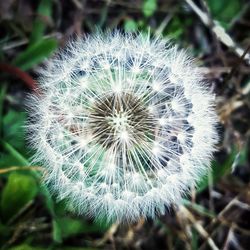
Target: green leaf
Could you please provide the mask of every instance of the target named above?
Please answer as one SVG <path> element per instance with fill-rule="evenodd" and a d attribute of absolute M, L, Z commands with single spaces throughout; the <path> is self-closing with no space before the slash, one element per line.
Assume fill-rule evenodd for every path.
<path fill-rule="evenodd" d="M 157 9 L 157 0 L 144 0 L 143 6 L 142 9 L 143 13 L 145 17 L 150 17 L 154 14 Z"/>
<path fill-rule="evenodd" d="M 21 245 L 10 248 L 7 250 L 46 250 L 50 249 L 57 250 L 98 250 L 97 248 L 81 247 L 62 246 L 58 247 L 44 248 L 46 247 L 37 247 L 31 246 L 27 244 L 21 244 Z"/>
<path fill-rule="evenodd" d="M 7 183 L 3 190 L 1 200 L 1 209 L 2 217 L 6 223 L 6 221 L 7 221 L 17 213 L 29 202 L 34 199 L 34 198 L 37 194 L 38 190 L 37 184 L 35 180 L 32 176 L 26 175 L 17 172 L 13 172 L 9 175 Z"/>
<path fill-rule="evenodd" d="M 60 226 L 63 238 L 66 238 L 84 233 L 104 232 L 103 228 L 99 225 L 94 223 L 88 223 L 83 217 L 82 219 L 76 218 L 65 217 L 67 216 L 59 218 L 58 219 L 58 223 Z"/>
<path fill-rule="evenodd" d="M 217 19 L 217 20 L 222 22 L 223 26 L 227 26 L 228 22 L 230 22 L 239 12 L 242 8 L 244 1 L 240 0 L 207 0 L 207 3 L 211 11 L 213 18 Z"/>
<path fill-rule="evenodd" d="M 192 228 L 191 241 L 191 249 L 193 250 L 197 250 L 198 248 L 198 239 L 199 239 L 197 231 Z"/>
<path fill-rule="evenodd" d="M 62 238 L 60 228 L 57 222 L 57 216 L 55 212 L 54 203 L 48 190 L 46 186 L 42 185 L 41 187 L 40 185 L 40 191 L 43 195 L 45 199 L 45 203 L 47 208 L 51 215 L 53 219 L 53 238 L 55 242 L 59 242 L 60 243 Z M 0 141 L 5 151 L 9 153 L 9 155 L 15 159 L 19 164 L 17 165 L 22 165 L 27 166 L 29 165 L 29 161 L 13 147 L 13 146 L 2 140 L 3 141 Z M 31 171 L 32 176 L 36 179 L 40 179 L 41 177 L 39 173 L 35 171 Z"/>
<path fill-rule="evenodd" d="M 17 165 L 28 166 L 29 164 L 29 163 L 27 159 L 20 153 L 11 145 L 5 141 L 4 140 L 0 140 L 2 146 L 7 153 L 17 161 L 18 161 L 19 164 Z"/>
<path fill-rule="evenodd" d="M 97 250 L 101 248 L 93 248 L 85 247 L 87 248 L 83 247 L 68 247 L 67 246 L 60 248 L 61 249 L 57 248 L 55 249 L 57 250 Z"/>
<path fill-rule="evenodd" d="M 9 250 L 46 250 L 49 248 L 35 247 L 31 246 L 27 244 L 21 244 L 21 245 L 9 248 Z"/>
<path fill-rule="evenodd" d="M 57 218 L 53 219 L 52 223 L 53 227 L 53 231 L 52 233 L 54 242 L 58 243 L 62 243 L 62 232 L 60 224 L 59 224 L 57 219 L 55 219 Z"/>
<path fill-rule="evenodd" d="M 20 161 L 15 157 L 14 156 L 4 152 L 0 152 L 0 169 L 3 168 L 9 167 L 12 166 L 18 166 L 23 165 L 25 164 L 20 164 Z"/>
<path fill-rule="evenodd" d="M 18 165 L 27 166 L 29 165 L 29 163 L 27 159 L 21 154 L 12 146 L 7 142 L 2 140 L 0 141 L 2 145 L 2 146 L 6 152 L 8 152 L 10 156 L 11 156 L 16 159 L 19 163 Z"/>
<path fill-rule="evenodd" d="M 23 52 L 19 54 L 13 62 L 17 67 L 19 67 L 24 70 L 27 70 L 31 68 L 35 65 L 40 63 L 45 59 L 50 56 L 53 51 L 57 48 L 58 44 L 56 40 L 54 39 L 45 39 L 36 43 Z"/>
<path fill-rule="evenodd" d="M 9 111 L 3 118 L 3 125 L 2 123 L 3 129 L 3 136 L 4 140 L 13 145 L 15 145 L 16 150 L 23 150 L 25 146 L 25 141 L 24 130 L 23 126 L 26 119 L 26 113 L 24 112 L 18 112 L 14 110 L 9 110 Z"/>
<path fill-rule="evenodd" d="M 7 90 L 6 84 L 2 84 L 0 87 L 0 136 L 2 136 L 2 121 L 3 115 L 4 101 L 6 93 L 6 88 Z"/>
<path fill-rule="evenodd" d="M 217 162 L 212 162 L 212 167 L 211 176 L 214 183 L 215 183 L 223 176 L 229 173 L 230 173 L 231 170 L 233 165 L 238 158 L 239 153 L 241 153 L 235 148 L 237 147 L 233 147 L 232 151 L 228 157 L 224 162 L 225 163 L 220 164 Z M 201 192 L 207 188 L 209 184 L 209 175 L 206 175 L 200 182 L 198 185 L 197 192 Z"/>
<path fill-rule="evenodd" d="M 49 19 L 51 17 L 52 7 L 52 1 L 50 0 L 41 0 L 37 11 L 38 16 L 35 20 L 33 26 L 30 38 L 30 45 L 32 45 L 36 43 L 41 40 L 42 40 L 46 27 L 46 24 L 45 19 Z"/>
<path fill-rule="evenodd" d="M 191 207 L 191 208 L 201 214 L 211 218 L 215 218 L 216 216 L 217 215 L 213 212 L 198 204 L 192 202 L 186 199 L 183 199 L 182 202 L 183 205 Z"/>
<path fill-rule="evenodd" d="M 60 229 L 59 231 L 61 232 L 63 238 L 65 238 L 82 233 L 89 233 L 93 232 L 102 233 L 106 232 L 110 227 L 112 223 L 106 223 L 108 222 L 104 219 L 100 219 L 92 222 L 87 221 L 84 217 L 76 217 L 72 218 L 67 215 L 73 213 L 74 214 L 75 213 L 75 209 L 73 207 L 69 206 L 69 204 L 66 199 L 63 200 L 55 204 L 54 209 L 57 216 L 57 222 Z"/>
<path fill-rule="evenodd" d="M 124 27 L 125 31 L 128 31 L 132 32 L 137 30 L 138 28 L 138 24 L 132 19 L 126 19 L 124 23 Z"/>
<path fill-rule="evenodd" d="M 179 38 L 183 35 L 185 26 L 184 27 L 184 25 L 178 16 L 174 16 L 168 25 L 166 29 L 166 33 L 169 38 L 172 39 L 176 39 L 174 40 L 181 39 Z M 186 25 L 189 20 L 188 19 L 185 21 L 185 25 Z"/>

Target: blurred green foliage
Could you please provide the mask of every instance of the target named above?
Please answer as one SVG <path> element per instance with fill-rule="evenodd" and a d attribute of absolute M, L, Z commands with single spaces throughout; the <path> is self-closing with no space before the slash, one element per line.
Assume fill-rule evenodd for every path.
<path fill-rule="evenodd" d="M 244 1 L 242 0 L 206 0 L 211 11 L 213 18 L 221 22 L 221 23 L 224 27 L 228 27 L 230 22 L 233 20 L 242 9 L 242 8 Z"/>
<path fill-rule="evenodd" d="M 46 29 L 46 23 L 48 23 L 51 17 L 52 11 L 52 6 L 53 2 L 50 0 L 41 0 L 37 11 L 37 16 L 33 24 L 32 32 L 31 33 L 29 46 L 31 46 L 38 42 L 42 40 Z"/>
<path fill-rule="evenodd" d="M 138 29 L 138 24 L 135 20 L 131 19 L 126 19 L 124 23 L 124 27 L 125 31 L 132 32 L 137 31 Z"/>
<path fill-rule="evenodd" d="M 25 144 L 24 124 L 26 119 L 26 113 L 24 112 L 20 112 L 16 111 L 13 109 L 9 109 L 7 113 L 2 117 L 1 122 L 1 136 L 2 146 L 4 146 L 11 150 L 12 146 L 9 145 L 15 145 L 15 149 L 16 149 L 27 158 L 28 154 Z M 9 152 L 3 151 L 5 152 L 0 152 L 0 168 L 3 168 L 7 166 L 13 166 L 26 165 L 26 162 L 22 162 L 18 154 L 12 154 Z"/>
<path fill-rule="evenodd" d="M 24 127 L 24 123 L 26 120 L 26 113 L 24 112 L 19 112 L 13 109 L 9 109 L 8 113 L 4 116 L 2 120 L 3 138 L 4 140 L 12 145 L 15 145 L 15 148 L 21 151 L 25 151 L 25 142 L 24 137 L 25 139 Z"/>
<path fill-rule="evenodd" d="M 142 9 L 143 13 L 145 17 L 149 17 L 153 15 L 157 9 L 157 0 L 144 0 L 144 1 Z"/>
<path fill-rule="evenodd" d="M 1 204 L 1 213 L 2 219 L 6 222 L 18 213 L 26 204 L 34 199 L 38 192 L 38 187 L 36 181 L 33 176 L 27 175 L 20 173 L 16 172 L 12 172 L 8 177 L 8 180 L 2 192 L 1 201 L 0 206 Z"/>
<path fill-rule="evenodd" d="M 49 248 L 38 247 L 31 246 L 27 244 L 23 244 L 15 247 L 9 248 L 9 250 L 49 250 L 47 249 Z M 81 247 L 70 247 L 64 246 L 66 247 L 55 247 L 51 248 L 48 249 L 58 250 L 96 250 L 95 248 Z"/>
<path fill-rule="evenodd" d="M 14 64 L 24 70 L 27 70 L 42 62 L 49 57 L 52 52 L 54 52 L 58 45 L 57 41 L 54 39 L 43 39 L 40 41 L 38 41 L 33 44 L 24 51 L 17 56 L 13 62 L 13 64 Z"/>
<path fill-rule="evenodd" d="M 247 154 L 248 150 L 246 146 L 240 149 L 239 150 L 236 146 L 232 146 L 231 152 L 229 153 L 227 157 L 224 161 L 219 163 L 220 162 L 213 161 L 212 163 L 211 170 L 210 174 L 204 176 L 204 177 L 199 183 L 197 188 L 197 192 L 201 192 L 205 190 L 209 185 L 211 180 L 215 183 L 219 181 L 221 177 L 222 177 L 228 174 L 233 171 L 234 167 L 234 166 L 239 165 L 245 164 L 247 161 Z"/>
<path fill-rule="evenodd" d="M 33 24 L 32 32 L 31 32 L 29 44 L 27 47 L 27 49 L 22 52 L 14 59 L 13 64 L 14 64 L 24 70 L 27 70 L 42 62 L 50 56 L 58 47 L 58 43 L 56 39 L 52 38 L 46 38 L 44 37 L 46 29 L 47 24 L 48 24 L 51 17 L 52 9 L 52 0 L 41 0 L 40 4 L 39 4 L 37 12 L 37 16 Z"/>

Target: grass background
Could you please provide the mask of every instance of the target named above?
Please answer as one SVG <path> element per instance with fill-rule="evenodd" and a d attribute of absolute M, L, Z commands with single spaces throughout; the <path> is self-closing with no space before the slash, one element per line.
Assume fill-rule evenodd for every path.
<path fill-rule="evenodd" d="M 246 0 L 126 0 L 41 0 L 37 1 L 27 0 L 6 0 L 0 2 L 0 245 L 2 249 L 22 250 L 65 249 L 69 250 L 112 249 L 147 249 L 151 250 L 174 249 L 249 249 L 250 239 L 250 168 L 249 164 L 250 108 L 250 69 L 249 65 L 250 27 L 250 2 Z M 107 225 L 101 222 L 96 223 L 82 216 L 77 216 L 66 210 L 63 202 L 56 203 L 44 187 L 40 186 L 40 166 L 30 166 L 29 159 L 33 152 L 27 148 L 23 126 L 27 116 L 24 107 L 24 101 L 27 94 L 33 91 L 36 84 L 37 73 L 46 60 L 59 48 L 64 46 L 70 38 L 92 32 L 98 29 L 113 29 L 117 27 L 122 30 L 148 32 L 149 26 L 151 33 L 170 38 L 181 47 L 186 48 L 199 60 L 200 67 L 213 90 L 217 95 L 217 111 L 220 122 L 218 129 L 221 139 L 213 161 L 211 174 L 202 180 L 197 190 L 193 190 L 191 197 L 185 199 L 180 207 L 172 209 L 163 216 L 154 221 L 141 220 L 134 225 Z"/>

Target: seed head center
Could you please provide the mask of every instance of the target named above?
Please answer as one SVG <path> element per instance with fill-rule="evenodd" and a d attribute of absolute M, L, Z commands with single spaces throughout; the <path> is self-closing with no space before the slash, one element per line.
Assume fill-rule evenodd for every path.
<path fill-rule="evenodd" d="M 129 123 L 128 116 L 126 112 L 118 112 L 116 111 L 112 116 L 108 116 L 107 119 L 109 122 L 109 123 L 114 129 L 117 133 L 121 133 L 127 130 Z"/>
<path fill-rule="evenodd" d="M 100 144 L 107 148 L 112 147 L 112 145 L 124 148 L 124 144 L 127 148 L 128 147 L 136 143 L 140 144 L 146 137 L 146 133 L 152 133 L 153 120 L 144 104 L 142 100 L 132 94 L 128 93 L 121 93 L 118 95 L 112 95 L 104 96 L 100 98 L 94 103 L 90 117 L 90 127 L 94 135 Z"/>

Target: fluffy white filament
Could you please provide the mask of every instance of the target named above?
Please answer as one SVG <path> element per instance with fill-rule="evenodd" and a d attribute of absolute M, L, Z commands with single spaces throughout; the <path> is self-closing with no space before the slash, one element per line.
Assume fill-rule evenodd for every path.
<path fill-rule="evenodd" d="M 160 38 L 151 39 L 142 35 L 124 34 L 115 32 L 95 35 L 75 42 L 49 62 L 40 79 L 40 95 L 31 97 L 30 102 L 32 108 L 29 125 L 29 138 L 36 151 L 33 162 L 41 163 L 45 168 L 45 181 L 53 193 L 60 199 L 66 199 L 67 203 L 78 212 L 96 218 L 105 218 L 110 221 L 135 221 L 142 217 L 152 217 L 165 212 L 166 207 L 179 202 L 181 198 L 207 171 L 217 138 L 215 130 L 216 116 L 213 108 L 214 96 L 210 93 L 190 58 L 184 53 Z"/>

